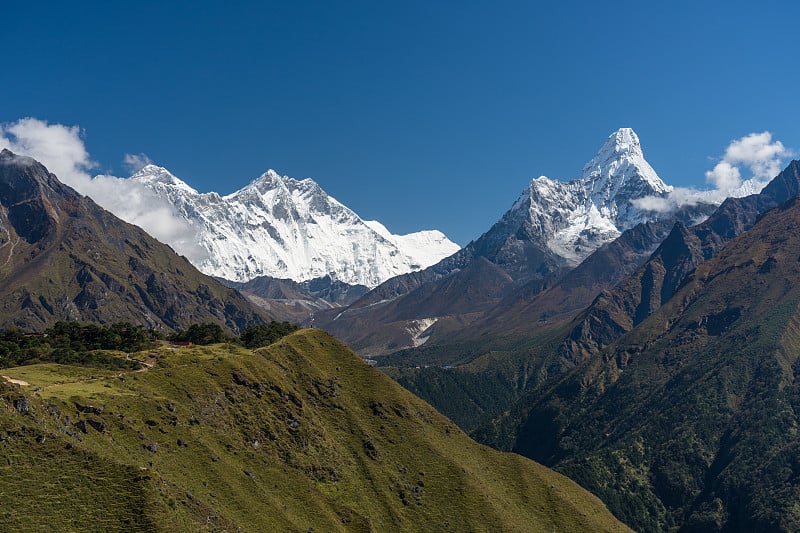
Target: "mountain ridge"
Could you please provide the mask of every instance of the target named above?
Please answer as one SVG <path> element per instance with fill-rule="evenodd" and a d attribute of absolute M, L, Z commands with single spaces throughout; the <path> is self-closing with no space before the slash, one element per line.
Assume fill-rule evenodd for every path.
<path fill-rule="evenodd" d="M 729 198 L 703 223 L 688 228 L 679 222 L 649 259 L 639 270 L 612 289 L 605 292 L 576 319 L 576 325 L 570 336 L 575 343 L 567 349 L 573 352 L 585 354 L 609 344 L 623 332 L 628 331 L 644 320 L 670 299 L 675 292 L 685 281 L 696 266 L 711 258 L 731 240 L 752 228 L 765 213 L 796 197 L 800 191 L 800 161 L 792 161 L 787 167 L 767 184 L 760 193 L 742 198 Z"/>
<path fill-rule="evenodd" d="M 638 137 L 631 128 L 622 128 L 609 136 L 593 158 L 583 168 L 583 176 L 567 183 L 542 177 L 532 180 L 509 209 L 486 233 L 451 256 L 420 272 L 399 276 L 386 281 L 343 310 L 325 311 L 316 316 L 316 324 L 331 331 L 366 356 L 378 356 L 414 346 L 414 326 L 410 321 L 437 320 L 430 341 L 450 334 L 451 321 L 441 318 L 470 314 L 469 318 L 458 318 L 454 327 L 469 330 L 472 322 L 523 287 L 527 294 L 534 295 L 549 288 L 595 251 L 642 223 L 682 219 L 688 222 L 704 219 L 715 207 L 710 204 L 699 203 L 666 213 L 636 208 L 636 200 L 667 195 L 672 189 L 663 182 L 644 158 Z M 459 304 L 446 308 L 440 304 L 432 305 L 438 287 L 464 285 L 467 280 L 447 282 L 447 278 L 470 277 L 468 266 L 481 256 L 504 272 L 507 278 L 492 276 L 489 290 L 474 290 L 471 299 L 458 298 Z M 643 250 L 649 250 L 657 245 L 656 241 L 638 246 L 637 261 L 644 261 Z M 660 231 L 648 234 L 654 239 L 663 238 L 667 233 Z M 409 315 L 408 308 L 417 308 Z"/>
<path fill-rule="evenodd" d="M 196 270 L 189 261 L 138 228 L 121 220 L 61 182 L 42 165 L 33 159 L 4 150 L 0 154 L 0 307 L 0 326 L 14 324 L 37 332 L 59 320 L 76 320 L 106 323 L 124 321 L 157 329 L 177 329 L 195 322 L 214 321 L 235 333 L 251 323 L 265 322 L 269 317 L 237 293 Z"/>
<path fill-rule="evenodd" d="M 551 287 L 541 291 L 524 287 L 483 315 L 440 335 L 439 320 L 427 334 L 430 340 L 423 346 L 405 349 L 379 359 L 379 364 L 391 366 L 385 371 L 470 431 L 500 415 L 516 402 L 522 403 L 520 395 L 531 395 L 582 364 L 602 356 L 606 348 L 650 316 L 690 279 L 696 266 L 712 257 L 732 239 L 748 230 L 770 209 L 778 207 L 800 191 L 800 163 L 793 161 L 757 194 L 741 198 L 729 198 L 701 224 L 689 228 L 678 220 L 672 228 L 663 222 L 637 226 L 618 239 L 602 247 Z M 454 405 L 449 398 L 460 398 L 463 405 Z M 660 241 L 655 251 L 648 256 L 647 250 Z"/>
<path fill-rule="evenodd" d="M 298 282 L 329 276 L 352 285 L 374 286 L 395 275 L 423 268 L 456 251 L 459 247 L 436 229 L 405 235 L 393 235 L 379 222 L 362 220 L 358 215 L 329 195 L 312 179 L 297 180 L 269 170 L 239 190 L 224 196 L 214 193 L 200 193 L 162 167 L 147 165 L 129 179 L 143 185 L 170 203 L 175 211 L 196 229 L 198 245 L 205 251 L 205 256 L 196 260 L 196 266 L 205 273 L 235 282 L 245 282 L 260 276 L 291 279 Z"/>
<path fill-rule="evenodd" d="M 518 455 L 504 454 L 475 443 L 439 413 L 357 357 L 341 343 L 318 329 L 305 329 L 255 351 L 224 344 L 175 349 L 165 344 L 128 357 L 148 364 L 142 371 L 122 373 L 93 368 L 42 364 L 2 370 L 23 385 L 0 381 L 0 422 L 0 443 L 12 474 L 0 477 L 0 487 L 6 506 L 0 522 L 7 530 L 24 530 L 33 515 L 56 531 L 77 529 L 167 531 L 239 530 L 244 531 L 520 531 L 564 529 L 572 531 L 630 531 L 612 517 L 599 500 L 566 478 Z"/>
<path fill-rule="evenodd" d="M 577 369 L 515 405 L 507 415 L 478 432 L 480 439 L 504 448 L 513 442 L 513 449 L 565 472 L 599 494 L 619 517 L 640 531 L 737 531 L 795 530 L 800 518 L 793 508 L 798 478 L 793 474 L 800 449 L 797 444 L 797 359 L 800 295 L 797 290 L 800 216 L 800 199 L 795 197 L 764 213 L 751 228 L 734 237 L 709 259 L 698 264 L 665 303 L 599 351 L 590 355 Z M 689 239 L 694 235 L 678 227 L 673 236 Z M 797 161 L 784 171 L 796 178 Z M 504 424 L 514 420 L 517 427 L 511 434 Z"/>

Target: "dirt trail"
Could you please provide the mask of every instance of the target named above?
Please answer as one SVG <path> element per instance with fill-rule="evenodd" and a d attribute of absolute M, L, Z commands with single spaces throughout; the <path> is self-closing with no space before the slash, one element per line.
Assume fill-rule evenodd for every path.
<path fill-rule="evenodd" d="M 24 386 L 29 386 L 31 385 L 27 382 L 22 380 L 14 379 L 4 375 L 1 376 L 5 381 L 6 381 L 13 384 L 16 384 Z"/>
<path fill-rule="evenodd" d="M 11 235 L 9 231 L 5 226 L 0 223 L 0 228 L 6 235 L 7 241 L 0 246 L 0 250 L 10 245 L 9 254 L 6 260 L 1 267 L 4 267 L 8 265 L 13 256 L 14 249 L 19 242 L 21 237 L 17 237 L 16 241 L 12 242 Z"/>
<path fill-rule="evenodd" d="M 119 372 L 113 376 L 109 376 L 91 377 L 82 379 L 78 379 L 70 381 L 60 381 L 39 387 L 35 390 L 45 389 L 67 385 L 86 383 L 122 377 L 131 373 L 142 372 L 149 370 L 155 366 L 155 362 L 138 361 L 142 366 L 142 368 L 135 370 Z M 30 386 L 30 383 L 22 380 L 14 379 L 2 374 L 1 378 L 10 383 L 26 386 Z M 129 360 L 134 360 L 127 357 L 125 358 Z"/>

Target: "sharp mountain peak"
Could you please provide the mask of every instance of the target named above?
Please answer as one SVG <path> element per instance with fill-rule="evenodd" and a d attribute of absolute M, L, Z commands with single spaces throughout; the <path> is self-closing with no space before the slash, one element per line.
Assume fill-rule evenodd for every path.
<path fill-rule="evenodd" d="M 391 277 L 431 265 L 457 251 L 459 247 L 443 235 L 439 237 L 428 232 L 386 236 L 372 228 L 350 209 L 329 195 L 312 178 L 297 180 L 270 169 L 244 187 L 223 197 L 215 193 L 200 194 L 161 167 L 147 166 L 133 177 L 172 204 L 174 211 L 197 230 L 197 242 L 208 254 L 196 264 L 205 273 L 234 281 L 246 281 L 261 276 L 292 279 L 299 282 L 326 276 L 354 285 L 374 286 Z"/>
<path fill-rule="evenodd" d="M 152 164 L 148 164 L 130 177 L 130 179 L 134 180 L 146 185 L 150 185 L 161 184 L 177 188 L 193 194 L 200 194 L 193 188 L 170 172 L 167 168 Z"/>

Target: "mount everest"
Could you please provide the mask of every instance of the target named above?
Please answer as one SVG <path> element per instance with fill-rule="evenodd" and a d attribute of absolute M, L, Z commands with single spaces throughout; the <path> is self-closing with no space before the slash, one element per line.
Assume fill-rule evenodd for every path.
<path fill-rule="evenodd" d="M 227 196 L 221 196 L 215 192 L 200 193 L 160 166 L 147 165 L 131 177 L 132 181 L 140 183 L 170 203 L 175 211 L 197 230 L 198 245 L 207 253 L 195 265 L 207 274 L 233 281 L 241 282 L 264 276 L 304 281 L 327 276 L 349 284 L 373 287 L 393 276 L 424 268 L 457 251 L 459 247 L 438 230 L 422 231 L 406 235 L 393 235 L 378 221 L 364 221 L 351 210 L 327 194 L 317 183 L 310 179 L 296 180 L 270 170 L 243 188 Z"/>

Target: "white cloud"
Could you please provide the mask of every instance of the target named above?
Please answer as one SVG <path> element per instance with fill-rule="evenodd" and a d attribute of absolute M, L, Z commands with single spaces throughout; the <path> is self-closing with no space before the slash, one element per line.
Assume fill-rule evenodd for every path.
<path fill-rule="evenodd" d="M 767 131 L 759 133 L 752 133 L 730 143 L 721 159 L 712 170 L 706 172 L 706 180 L 722 191 L 733 191 L 742 186 L 741 167 L 747 168 L 751 175 L 750 179 L 757 183 L 767 183 L 781 171 L 783 158 L 791 156 L 792 152 L 785 147 L 781 141 L 772 141 L 772 134 Z"/>
<path fill-rule="evenodd" d="M 732 164 L 741 163 L 748 167 L 755 177 L 761 179 L 772 179 L 782 170 L 782 158 L 792 156 L 792 151 L 785 148 L 782 142 L 778 141 L 772 142 L 772 134 L 766 131 L 761 133 L 753 133 L 732 142 L 726 150 L 723 160 Z"/>
<path fill-rule="evenodd" d="M 147 165 L 154 163 L 145 153 L 135 154 L 128 154 L 123 157 L 123 164 L 128 171 L 132 174 L 137 172 Z"/>
<path fill-rule="evenodd" d="M 631 200 L 631 202 L 637 209 L 661 213 L 669 212 L 674 210 L 676 206 L 667 196 L 662 197 L 656 196 L 647 196 L 640 198 Z"/>
<path fill-rule="evenodd" d="M 90 179 L 88 172 L 97 166 L 90 158 L 81 136 L 81 130 L 76 126 L 70 127 L 58 124 L 52 124 L 33 118 L 25 118 L 13 123 L 0 124 L 0 148 L 7 148 L 16 153 L 32 157 L 43 164 L 64 182 L 76 188 L 72 183 L 79 183 Z"/>
<path fill-rule="evenodd" d="M 706 181 L 711 184 L 717 189 L 726 190 L 731 190 L 740 186 L 742 181 L 739 168 L 726 161 L 719 161 L 712 170 L 706 172 Z"/>
<path fill-rule="evenodd" d="M 783 159 L 792 156 L 793 152 L 785 147 L 781 141 L 773 141 L 771 132 L 766 131 L 759 133 L 752 133 L 731 142 L 722 156 L 712 169 L 705 173 L 706 180 L 714 189 L 700 190 L 692 188 L 675 188 L 665 197 L 645 197 L 632 202 L 639 208 L 659 212 L 669 212 L 683 205 L 693 205 L 699 202 L 720 203 L 727 197 L 740 197 L 760 192 L 766 184 L 780 172 L 783 166 Z M 747 179 L 743 179 L 743 171 L 747 171 L 748 175 Z"/>
<path fill-rule="evenodd" d="M 195 263 L 205 257 L 206 253 L 197 243 L 197 232 L 187 221 L 176 214 L 168 202 L 137 182 L 108 175 L 100 175 L 92 178 L 89 172 L 98 166 L 91 159 L 83 141 L 80 127 L 53 124 L 33 118 L 25 118 L 16 122 L 0 124 L 0 149 L 7 148 L 15 153 L 32 157 L 42 163 L 63 182 L 82 194 L 90 197 L 98 204 L 125 221 L 139 226 L 159 240 L 168 244 Z M 127 153 L 123 163 L 133 166 L 150 162 L 145 154 L 132 155 Z"/>
<path fill-rule="evenodd" d="M 648 196 L 630 201 L 639 209 L 663 213 L 671 212 L 682 206 L 689 205 L 694 205 L 702 201 L 714 203 L 718 203 L 715 198 L 710 197 L 708 193 L 713 191 L 699 191 L 696 189 L 680 187 L 674 187 L 666 196 Z"/>

